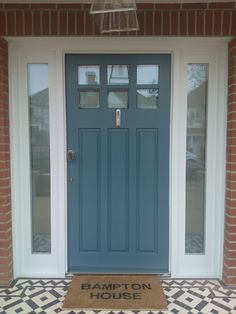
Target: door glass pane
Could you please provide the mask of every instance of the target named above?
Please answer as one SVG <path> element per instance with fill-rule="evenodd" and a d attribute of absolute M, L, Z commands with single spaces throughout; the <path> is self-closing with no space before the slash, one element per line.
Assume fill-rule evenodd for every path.
<path fill-rule="evenodd" d="M 111 108 L 128 108 L 128 91 L 126 90 L 115 90 L 111 91 L 111 89 L 108 93 L 108 107 Z"/>
<path fill-rule="evenodd" d="M 49 99 L 48 76 L 48 64 L 28 64 L 28 88 L 29 110 L 30 141 L 31 163 L 31 197 L 32 231 L 32 253 L 51 253 L 51 223 L 50 200 L 50 157 L 49 124 Z"/>
<path fill-rule="evenodd" d="M 100 70 L 99 66 L 93 65 L 87 65 L 85 66 L 78 66 L 78 84 L 81 85 L 98 85 L 100 82 Z"/>
<path fill-rule="evenodd" d="M 208 64 L 189 64 L 188 68 L 187 85 L 188 89 L 187 106 L 187 136 L 186 143 L 187 147 L 186 154 L 186 229 L 185 250 L 186 254 L 204 254 L 205 248 L 205 176 L 206 144 L 206 126 L 207 98 L 208 70 Z"/>
<path fill-rule="evenodd" d="M 83 91 L 79 91 L 79 94 L 78 107 L 82 109 L 94 109 L 99 108 L 100 104 L 99 97 L 100 94 L 99 91 L 93 90 L 81 90 Z"/>
<path fill-rule="evenodd" d="M 108 65 L 107 70 L 107 83 L 110 85 L 121 84 L 119 85 L 125 84 L 129 84 L 129 69 L 128 65 Z"/>
<path fill-rule="evenodd" d="M 158 89 L 138 89 L 137 92 L 137 107 L 140 109 L 156 109 L 158 106 Z"/>
<path fill-rule="evenodd" d="M 157 65 L 138 65 L 137 68 L 137 84 L 158 84 L 159 82 L 159 66 Z"/>

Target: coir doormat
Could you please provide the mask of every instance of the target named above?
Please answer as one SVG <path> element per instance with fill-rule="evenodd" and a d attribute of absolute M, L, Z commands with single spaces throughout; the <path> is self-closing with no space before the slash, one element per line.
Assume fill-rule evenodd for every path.
<path fill-rule="evenodd" d="M 150 311 L 161 310 L 167 310 L 167 303 L 164 295 L 159 276 L 157 275 L 75 275 L 73 278 L 71 283 L 63 305 L 64 310 L 111 310 L 146 310 Z"/>

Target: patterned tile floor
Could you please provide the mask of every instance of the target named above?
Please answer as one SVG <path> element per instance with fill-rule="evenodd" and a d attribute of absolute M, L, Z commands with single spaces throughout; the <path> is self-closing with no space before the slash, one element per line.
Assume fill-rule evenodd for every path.
<path fill-rule="evenodd" d="M 217 280 L 186 280 L 162 279 L 163 288 L 168 302 L 168 311 L 158 312 L 153 313 L 146 311 L 127 311 L 123 312 L 119 311 L 88 311 L 84 312 L 66 311 L 62 311 L 62 304 L 71 280 L 69 277 L 64 279 L 18 279 L 8 288 L 0 288 L 0 314 L 10 314 L 17 313 L 24 314 L 33 313 L 48 314 L 52 313 L 69 314 L 128 314 L 167 314 L 171 313 L 190 314 L 236 314 L 236 289 L 227 289 Z"/>

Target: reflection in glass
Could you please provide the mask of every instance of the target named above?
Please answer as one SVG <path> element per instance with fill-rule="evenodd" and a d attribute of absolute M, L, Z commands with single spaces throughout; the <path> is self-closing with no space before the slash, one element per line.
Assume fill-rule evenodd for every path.
<path fill-rule="evenodd" d="M 82 109 L 94 109 L 99 108 L 100 104 L 99 97 L 99 91 L 93 90 L 82 90 L 80 91 L 79 92 L 79 102 L 78 107 Z"/>
<path fill-rule="evenodd" d="M 159 82 L 159 66 L 157 65 L 138 65 L 137 68 L 137 84 L 158 84 Z"/>
<path fill-rule="evenodd" d="M 186 142 L 187 146 L 186 155 L 186 227 L 185 250 L 186 254 L 204 254 L 205 250 L 205 179 L 206 127 L 207 97 L 208 69 L 208 64 L 189 64 L 188 68 L 187 85 L 188 89 L 187 108 L 187 137 Z"/>
<path fill-rule="evenodd" d="M 125 84 L 129 84 L 129 67 L 126 65 L 108 65 L 107 70 L 107 83 L 110 85 L 121 84 L 119 85 Z"/>
<path fill-rule="evenodd" d="M 31 163 L 31 203 L 32 225 L 32 253 L 51 253 L 51 223 L 50 200 L 50 152 L 49 129 L 49 100 L 48 77 L 48 64 L 28 64 L 28 88 L 29 110 L 30 141 Z"/>
<path fill-rule="evenodd" d="M 111 108 L 128 108 L 128 91 L 126 90 L 115 90 L 111 91 L 111 89 L 108 93 L 108 107 Z"/>
<path fill-rule="evenodd" d="M 158 89 L 138 89 L 137 92 L 137 107 L 140 109 L 156 109 L 158 106 Z"/>
<path fill-rule="evenodd" d="M 78 84 L 81 85 L 98 85 L 100 82 L 100 70 L 99 66 L 93 65 L 87 65 L 85 66 L 78 66 Z"/>

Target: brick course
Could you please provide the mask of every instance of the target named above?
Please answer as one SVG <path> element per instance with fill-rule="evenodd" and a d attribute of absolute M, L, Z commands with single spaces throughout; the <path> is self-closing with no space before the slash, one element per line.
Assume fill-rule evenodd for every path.
<path fill-rule="evenodd" d="M 12 252 L 11 219 L 10 180 L 10 157 L 9 134 L 9 126 L 8 93 L 8 47 L 7 43 L 4 39 L 0 39 L 0 241 L 0 285 L 8 285 L 12 278 Z"/>
<path fill-rule="evenodd" d="M 236 37 L 230 41 L 229 46 L 229 66 L 228 89 L 228 113 L 227 146 L 227 160 L 226 169 L 227 173 L 226 178 L 226 199 L 225 222 L 225 229 L 224 252 L 224 265 L 223 278 L 225 283 L 229 285 L 236 285 L 236 271 L 235 273 L 236 265 L 236 180 L 235 182 L 236 176 L 236 101 L 236 66 L 235 68 L 236 60 Z"/>
<path fill-rule="evenodd" d="M 138 32 L 120 33 L 124 36 L 236 36 L 236 2 L 231 1 L 227 2 L 222 1 L 222 3 L 183 3 L 161 4 L 142 3 L 137 4 L 140 29 Z M 31 3 L 17 4 L 0 4 L 0 36 L 101 36 L 94 24 L 89 12 L 90 4 L 61 4 L 53 3 L 49 4 Z M 8 284 L 12 277 L 12 252 L 10 186 L 10 156 L 9 133 L 8 102 L 8 52 L 7 42 L 0 38 L 0 284 Z M 229 285 L 236 285 L 236 156 L 236 37 L 229 43 L 228 118 L 227 133 L 228 139 L 227 143 L 226 188 L 225 234 L 224 268 L 223 273 L 224 282 Z M 116 33 L 111 36 L 120 36 Z"/>
<path fill-rule="evenodd" d="M 163 4 L 137 3 L 140 30 L 129 34 L 125 32 L 121 35 L 128 36 L 152 35 L 163 36 L 232 36 L 236 35 L 236 2 L 226 2 L 222 3 L 191 3 Z M 74 36 L 81 35 L 87 36 L 100 35 L 97 30 L 89 13 L 90 5 L 86 4 L 28 4 L 0 4 L 0 36 Z M 111 35 L 120 36 L 116 33 Z"/>

